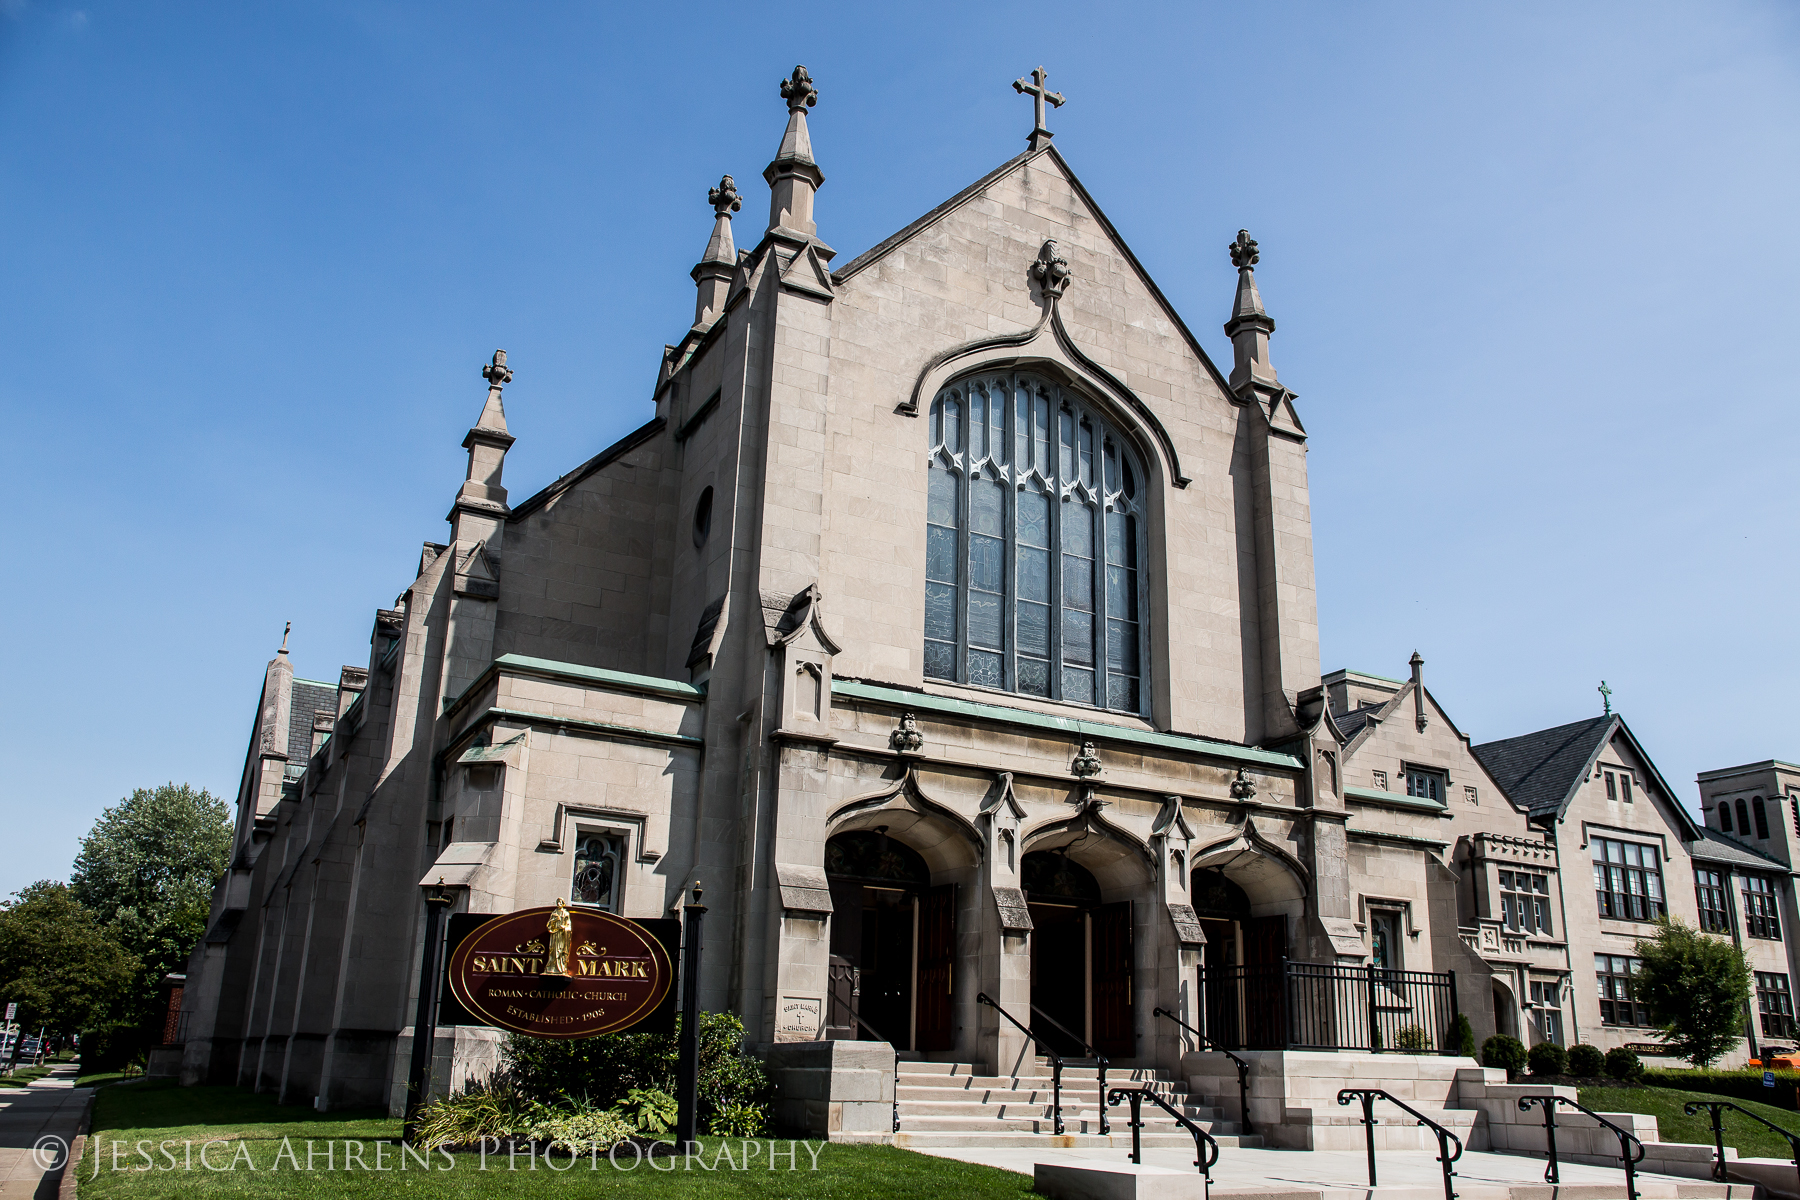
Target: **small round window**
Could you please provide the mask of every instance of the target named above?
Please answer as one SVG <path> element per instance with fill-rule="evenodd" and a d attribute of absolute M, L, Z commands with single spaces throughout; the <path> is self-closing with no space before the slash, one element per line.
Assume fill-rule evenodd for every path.
<path fill-rule="evenodd" d="M 703 547 L 709 535 L 712 516 L 713 496 L 713 488 L 709 486 L 703 490 L 695 507 L 693 521 L 693 541 L 696 548 Z"/>

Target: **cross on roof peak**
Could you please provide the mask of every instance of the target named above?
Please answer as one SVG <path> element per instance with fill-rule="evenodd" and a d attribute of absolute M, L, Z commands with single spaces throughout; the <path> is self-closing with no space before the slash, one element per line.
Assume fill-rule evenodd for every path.
<path fill-rule="evenodd" d="M 1602 694 L 1604 707 L 1603 716 L 1611 716 L 1611 711 L 1610 702 L 1612 691 L 1603 679 L 1597 690 Z"/>
<path fill-rule="evenodd" d="M 1034 101 L 1034 128 L 1028 140 L 1031 149 L 1036 149 L 1054 136 L 1047 126 L 1046 104 L 1059 108 L 1065 101 L 1065 97 L 1059 93 L 1048 91 L 1046 87 L 1047 72 L 1041 64 L 1031 72 L 1029 79 L 1022 77 L 1014 81 L 1013 86 L 1016 92 L 1032 96 Z"/>

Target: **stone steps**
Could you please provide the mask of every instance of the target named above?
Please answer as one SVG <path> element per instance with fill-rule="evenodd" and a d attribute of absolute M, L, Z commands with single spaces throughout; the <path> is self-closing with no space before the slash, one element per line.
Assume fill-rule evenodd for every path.
<path fill-rule="evenodd" d="M 1130 1145 L 1129 1106 L 1123 1103 L 1106 1109 L 1111 1135 L 1100 1134 L 1102 1096 L 1096 1066 L 1067 1066 L 1063 1073 L 1061 1095 L 1064 1135 L 1054 1134 L 1052 1074 L 1040 1059 L 1026 1075 L 981 1075 L 973 1064 L 902 1061 L 897 1064 L 896 1091 L 900 1129 L 895 1144 L 937 1148 L 1030 1146 L 1094 1148 Z M 1148 1069 L 1108 1070 L 1107 1092 L 1118 1086 L 1152 1091 L 1225 1145 L 1261 1145 L 1261 1137 L 1244 1138 L 1239 1123 L 1225 1119 L 1216 1105 L 1189 1094 L 1184 1085 Z M 1192 1147 L 1192 1135 L 1158 1105 L 1145 1104 L 1142 1135 L 1144 1146 Z"/>

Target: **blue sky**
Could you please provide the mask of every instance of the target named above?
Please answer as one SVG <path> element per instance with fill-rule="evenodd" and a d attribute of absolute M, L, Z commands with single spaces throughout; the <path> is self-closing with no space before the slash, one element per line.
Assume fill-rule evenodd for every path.
<path fill-rule="evenodd" d="M 233 794 L 264 667 L 289 619 L 299 673 L 322 680 L 365 658 L 372 615 L 408 584 L 421 541 L 440 538 L 483 392 L 476 370 L 497 345 L 511 352 L 509 488 L 521 498 L 646 419 L 660 349 L 692 320 L 691 267 L 710 231 L 705 189 L 732 172 L 756 220 L 785 115 L 775 83 L 803 61 L 822 88 L 811 131 L 827 181 L 817 203 L 820 233 L 846 261 L 1019 150 L 1031 111 L 1009 82 L 1041 62 L 1069 102 L 1052 117 L 1058 145 L 1215 359 L 1228 361 L 1229 238 L 1243 226 L 1262 242 L 1261 291 L 1278 324 L 1273 358 L 1307 421 L 1325 663 L 1399 676 L 1417 647 L 1432 691 L 1478 742 L 1596 714 L 1600 678 L 1684 800 L 1697 770 L 1800 753 L 1789 715 L 1796 674 L 1795 444 L 1800 272 L 1800 10 L 1781 4 L 754 5 L 0 3 L 0 399 L 10 506 L 3 649 L 0 893 L 66 872 L 78 838 L 106 803 L 171 778 Z"/>

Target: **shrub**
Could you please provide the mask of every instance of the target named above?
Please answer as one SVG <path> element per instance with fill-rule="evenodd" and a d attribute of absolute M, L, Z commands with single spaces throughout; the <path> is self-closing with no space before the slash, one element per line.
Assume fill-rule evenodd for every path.
<path fill-rule="evenodd" d="M 618 1108 L 624 1115 L 633 1121 L 637 1130 L 656 1135 L 664 1134 L 676 1122 L 678 1115 L 678 1102 L 674 1097 L 659 1089 L 631 1088 Z"/>
<path fill-rule="evenodd" d="M 680 1020 L 671 1034 L 624 1033 L 579 1039 L 539 1039 L 518 1035 L 509 1036 L 503 1052 L 504 1069 L 524 1095 L 548 1105 L 578 1098 L 601 1110 L 625 1103 L 633 1120 L 642 1110 L 626 1101 L 634 1090 L 676 1095 Z M 732 1107 L 753 1106 L 764 1112 L 772 1087 L 763 1062 L 742 1052 L 744 1028 L 734 1013 L 701 1013 L 698 1030 L 698 1093 L 701 1125 L 710 1115 Z"/>
<path fill-rule="evenodd" d="M 1481 1060 L 1485 1067 L 1505 1069 L 1510 1079 L 1526 1066 L 1527 1056 L 1525 1048 L 1519 1040 L 1509 1035 L 1497 1034 L 1487 1039 L 1482 1045 Z"/>
<path fill-rule="evenodd" d="M 1577 1044 L 1568 1049 L 1568 1074 L 1583 1078 L 1597 1078 L 1603 1073 L 1605 1056 L 1598 1048 L 1590 1044 Z"/>
<path fill-rule="evenodd" d="M 1532 1046 L 1528 1054 L 1528 1061 L 1531 1075 L 1558 1076 L 1566 1074 L 1568 1070 L 1568 1054 L 1560 1044 L 1548 1040 Z"/>
<path fill-rule="evenodd" d="M 1473 1059 L 1476 1055 L 1476 1048 L 1470 1023 L 1466 1015 L 1459 1013 L 1451 1029 L 1450 1040 L 1457 1054 L 1462 1057 Z"/>
<path fill-rule="evenodd" d="M 1605 1071 L 1609 1077 L 1623 1081 L 1635 1080 L 1644 1070 L 1637 1055 L 1626 1047 L 1615 1047 L 1605 1054 Z"/>
<path fill-rule="evenodd" d="M 746 1137 L 757 1137 L 765 1132 L 766 1118 L 762 1106 L 747 1104 L 737 1104 L 716 1109 L 708 1123 L 708 1132 L 715 1136 Z"/>
<path fill-rule="evenodd" d="M 607 1149 L 629 1138 L 635 1130 L 626 1117 L 582 1103 L 547 1104 L 522 1093 L 516 1081 L 502 1071 L 484 1083 L 472 1083 L 459 1092 L 421 1107 L 417 1115 L 417 1140 L 427 1150 L 445 1146 L 473 1145 L 484 1141 L 529 1140 L 574 1153 Z"/>
<path fill-rule="evenodd" d="M 1413 1024 L 1401 1027 L 1396 1034 L 1396 1047 L 1402 1050 L 1418 1052 L 1429 1051 L 1431 1042 L 1430 1035 L 1422 1026 Z"/>

